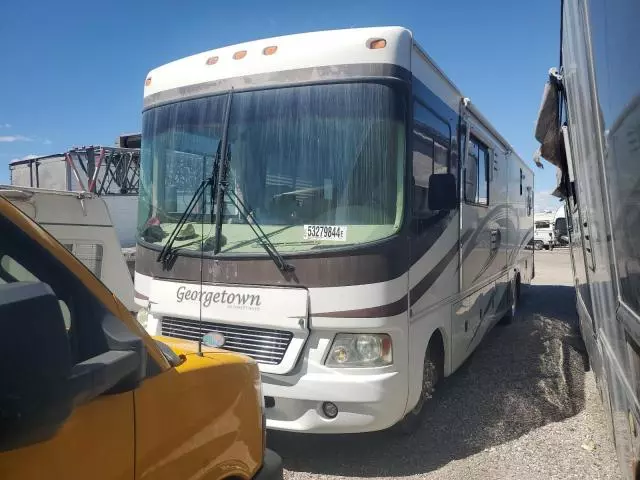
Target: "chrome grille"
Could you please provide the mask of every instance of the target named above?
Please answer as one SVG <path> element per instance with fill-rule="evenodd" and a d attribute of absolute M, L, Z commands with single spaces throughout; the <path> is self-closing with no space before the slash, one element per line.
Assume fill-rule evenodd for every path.
<path fill-rule="evenodd" d="M 164 317 L 162 321 L 161 333 L 165 336 L 197 341 L 205 334 L 209 332 L 219 332 L 225 336 L 225 343 L 223 349 L 244 354 L 253 358 L 259 363 L 278 365 L 282 360 L 293 336 L 292 332 L 271 329 L 214 323 L 210 322 L 170 317 Z"/>

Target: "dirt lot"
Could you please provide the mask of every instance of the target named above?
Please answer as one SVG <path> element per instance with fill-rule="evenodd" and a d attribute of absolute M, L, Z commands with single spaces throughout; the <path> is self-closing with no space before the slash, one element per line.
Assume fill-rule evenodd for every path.
<path fill-rule="evenodd" d="M 362 478 L 386 478 L 407 477 L 431 479 L 509 478 L 526 479 L 616 479 L 620 476 L 592 373 L 585 371 L 584 347 L 575 329 L 576 317 L 568 251 L 563 248 L 550 252 L 536 252 L 536 277 L 534 285 L 525 287 L 517 319 L 512 325 L 493 329 L 465 365 L 443 383 L 436 393 L 423 428 L 412 437 L 402 438 L 385 432 L 357 435 L 329 436 L 308 436 L 269 431 L 269 445 L 284 457 L 287 479 Z"/>

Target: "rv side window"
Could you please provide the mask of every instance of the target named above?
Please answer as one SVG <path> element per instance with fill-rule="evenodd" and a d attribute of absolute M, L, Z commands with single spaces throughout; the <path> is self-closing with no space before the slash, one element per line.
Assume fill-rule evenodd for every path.
<path fill-rule="evenodd" d="M 449 125 L 436 116 L 433 112 L 418 102 L 414 102 L 413 152 L 413 176 L 414 180 L 413 199 L 413 208 L 414 214 L 420 217 L 429 216 L 434 213 L 428 208 L 428 188 L 430 176 L 434 173 L 447 173 L 449 169 L 449 157 L 450 129 Z"/>
<path fill-rule="evenodd" d="M 466 158 L 465 173 L 465 199 L 467 203 L 472 203 L 482 205 L 488 205 L 489 201 L 489 163 L 490 157 L 488 147 L 472 136 L 469 142 L 468 151 Z"/>

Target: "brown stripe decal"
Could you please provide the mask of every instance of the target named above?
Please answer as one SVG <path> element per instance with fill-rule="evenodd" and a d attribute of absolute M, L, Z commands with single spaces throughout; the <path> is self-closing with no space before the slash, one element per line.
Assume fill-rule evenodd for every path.
<path fill-rule="evenodd" d="M 149 297 L 145 295 L 142 294 L 136 290 L 134 290 L 134 294 L 135 298 L 137 298 L 143 300 L 149 300 Z"/>
<path fill-rule="evenodd" d="M 478 325 L 477 325 L 470 341 L 467 346 L 467 351 L 475 339 L 483 322 L 487 316 L 487 314 L 489 311 L 489 306 L 494 298 L 496 293 L 495 287 L 485 305 L 484 314 L 480 318 Z"/>
<path fill-rule="evenodd" d="M 316 317 L 363 318 L 389 317 L 403 313 L 407 310 L 407 295 L 397 301 L 386 305 L 355 310 L 351 310 L 336 312 L 330 312 L 315 314 L 311 315 Z M 435 282 L 450 263 L 456 256 L 459 250 L 460 243 L 464 243 L 473 232 L 468 230 L 463 236 L 460 242 L 456 242 L 436 266 L 430 271 L 425 276 L 410 292 L 411 305 L 415 304 L 420 298 Z"/>
<path fill-rule="evenodd" d="M 472 231 L 468 231 L 461 237 L 460 242 L 455 243 L 447 253 L 443 257 L 440 261 L 431 271 L 426 274 L 424 278 L 417 283 L 410 291 L 410 304 L 414 305 L 435 282 L 450 263 L 456 256 L 459 250 L 459 245 L 464 243 L 472 233 Z"/>
<path fill-rule="evenodd" d="M 407 294 L 395 302 L 385 305 L 354 310 L 318 313 L 319 314 L 312 314 L 312 317 L 345 318 L 366 318 L 389 317 L 404 313 L 407 309 Z"/>

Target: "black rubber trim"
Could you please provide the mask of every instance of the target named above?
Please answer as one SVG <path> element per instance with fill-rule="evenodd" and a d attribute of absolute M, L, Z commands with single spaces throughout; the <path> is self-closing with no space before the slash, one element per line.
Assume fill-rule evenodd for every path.
<path fill-rule="evenodd" d="M 266 448 L 264 456 L 263 466 L 253 478 L 256 480 L 279 480 L 283 479 L 283 464 L 282 459 L 276 452 Z"/>

